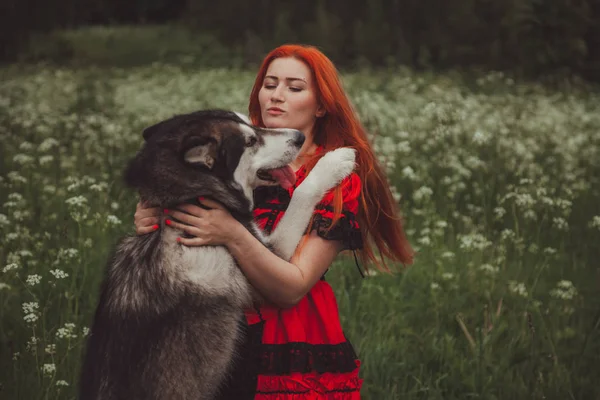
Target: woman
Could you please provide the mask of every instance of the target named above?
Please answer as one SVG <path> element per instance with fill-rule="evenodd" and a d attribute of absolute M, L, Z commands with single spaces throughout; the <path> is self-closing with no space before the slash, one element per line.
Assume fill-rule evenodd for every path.
<path fill-rule="evenodd" d="M 246 339 L 241 356 L 223 394 L 223 398 L 240 399 L 359 399 L 362 381 L 358 376 L 360 362 L 341 329 L 335 295 L 323 276 L 340 251 L 361 249 L 360 256 L 363 261 L 373 262 L 378 269 L 389 272 L 383 256 L 380 263 L 375 257 L 372 244 L 389 259 L 406 264 L 412 263 L 412 250 L 405 237 L 396 204 L 365 133 L 342 87 L 335 67 L 327 57 L 313 46 L 285 45 L 270 52 L 261 65 L 250 97 L 249 116 L 255 125 L 271 128 L 294 128 L 302 131 L 306 138 L 298 157 L 290 166 L 296 172 L 296 184 L 286 190 L 279 186 L 256 188 L 254 215 L 257 223 L 267 234 L 272 231 L 283 215 L 293 193 L 324 153 L 340 147 L 356 148 L 357 169 L 336 188 L 327 193 L 317 208 L 306 234 L 289 262 L 282 260 L 266 248 L 230 215 L 219 203 L 209 200 L 201 201 L 209 210 L 191 205 L 181 205 L 178 210 L 164 210 L 167 214 L 182 222 L 170 221 L 171 226 L 181 229 L 195 237 L 177 239 L 185 246 L 226 245 L 249 281 L 267 301 L 265 305 L 247 310 L 243 327 Z M 136 232 L 141 235 L 159 228 L 161 210 L 138 205 L 135 216 Z"/>

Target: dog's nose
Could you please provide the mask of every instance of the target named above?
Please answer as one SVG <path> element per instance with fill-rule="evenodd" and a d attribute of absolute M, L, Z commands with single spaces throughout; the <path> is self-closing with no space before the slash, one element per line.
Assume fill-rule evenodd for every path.
<path fill-rule="evenodd" d="M 299 147 L 301 147 L 305 141 L 305 137 L 303 133 L 299 131 L 296 131 L 295 134 L 294 140 L 294 144 L 298 146 Z"/>

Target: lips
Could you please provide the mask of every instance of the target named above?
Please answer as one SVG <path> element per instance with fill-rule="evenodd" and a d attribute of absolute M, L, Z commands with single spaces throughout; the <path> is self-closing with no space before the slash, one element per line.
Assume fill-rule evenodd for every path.
<path fill-rule="evenodd" d="M 270 107 L 272 108 L 268 108 L 267 111 L 270 112 L 277 113 L 281 113 L 285 111 L 277 107 Z"/>

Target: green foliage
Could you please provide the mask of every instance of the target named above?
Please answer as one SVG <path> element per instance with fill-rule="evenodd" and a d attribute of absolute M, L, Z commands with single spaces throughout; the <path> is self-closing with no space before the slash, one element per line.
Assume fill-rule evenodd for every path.
<path fill-rule="evenodd" d="M 343 81 L 384 167 L 405 218 L 407 233 L 418 252 L 414 266 L 394 275 L 371 273 L 361 280 L 352 257 L 340 257 L 326 277 L 336 291 L 343 328 L 362 359 L 363 399 L 600 399 L 597 381 L 600 362 L 600 322 L 597 273 L 600 233 L 600 103 L 597 88 L 586 85 L 554 91 L 537 84 L 519 82 L 498 72 L 468 78 L 454 73 L 439 75 L 392 68 L 386 71 L 370 70 L 344 74 Z M 118 237 L 131 233 L 136 195 L 122 185 L 120 175 L 127 161 L 141 145 L 141 129 L 174 114 L 215 106 L 244 112 L 255 70 L 203 69 L 157 63 L 138 68 L 86 67 L 70 68 L 14 66 L 0 70 L 5 78 L 0 84 L 0 331 L 0 397 L 10 399 L 74 399 L 83 345 L 96 303 L 105 264 Z"/>
<path fill-rule="evenodd" d="M 169 24 L 180 23 L 194 30 L 202 45 L 210 38 L 211 50 L 217 57 L 208 56 L 204 59 L 212 65 L 217 62 L 228 67 L 232 53 L 244 64 L 255 64 L 272 48 L 286 42 L 310 43 L 321 47 L 339 65 L 344 67 L 402 65 L 423 69 L 445 69 L 457 67 L 484 67 L 489 69 L 510 71 L 521 76 L 534 77 L 556 73 L 581 75 L 593 80 L 600 80 L 600 3 L 596 0 L 502 0 L 371 0 L 367 2 L 352 2 L 337 0 L 307 0 L 300 2 L 284 2 L 271 0 L 214 2 L 205 0 L 144 0 L 133 2 L 110 0 L 95 0 L 91 2 L 33 0 L 26 3 L 15 0 L 8 0 L 8 6 L 0 14 L 0 60 L 14 60 L 26 50 L 31 35 L 48 33 L 60 29 L 73 29 L 93 25 L 135 24 L 145 26 L 150 23 Z M 178 49 L 181 29 L 174 29 L 171 45 Z M 139 58 L 134 50 L 129 66 L 136 60 L 140 66 L 148 57 L 146 52 Z M 46 54 L 43 47 L 34 45 L 34 58 L 38 59 Z M 55 52 L 62 54 L 61 61 L 68 57 L 68 49 L 61 48 Z M 161 46 L 161 54 L 171 52 L 168 47 Z M 189 53 L 194 56 L 198 53 L 191 48 Z M 90 46 L 97 46 L 92 37 Z M 230 50 L 218 50 L 219 45 Z M 189 34 L 184 33 L 186 44 Z"/>

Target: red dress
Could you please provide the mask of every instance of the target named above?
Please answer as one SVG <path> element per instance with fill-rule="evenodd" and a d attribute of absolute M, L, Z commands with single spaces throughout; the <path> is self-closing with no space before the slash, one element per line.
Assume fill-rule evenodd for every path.
<path fill-rule="evenodd" d="M 360 363 L 352 346 L 343 333 L 340 322 L 337 303 L 332 289 L 323 276 L 296 306 L 288 309 L 281 309 L 266 305 L 246 311 L 245 320 L 241 324 L 245 339 L 233 372 L 222 394 L 222 399 L 288 400 L 311 399 L 346 400 L 359 399 L 362 380 L 358 376 Z M 356 218 L 361 185 L 359 176 L 353 173 L 342 181 L 343 208 L 342 216 L 333 228 L 327 232 L 333 216 L 332 191 L 328 193 L 315 209 L 315 216 L 312 229 L 325 239 L 342 241 L 344 251 L 362 248 L 362 239 Z M 301 167 L 296 173 L 297 183 L 287 190 L 277 186 L 257 188 L 254 194 L 255 202 L 254 217 L 259 226 L 268 234 L 275 228 L 286 210 L 294 190 L 305 178 L 305 168 Z"/>

